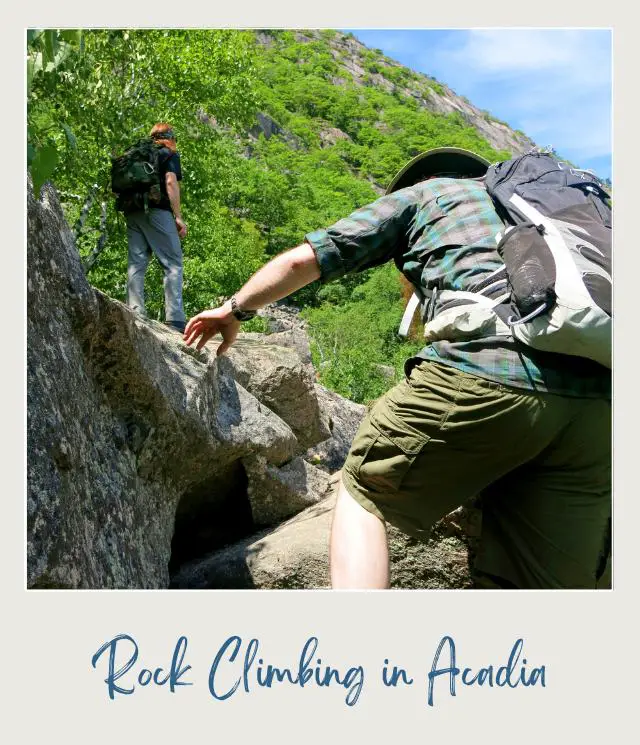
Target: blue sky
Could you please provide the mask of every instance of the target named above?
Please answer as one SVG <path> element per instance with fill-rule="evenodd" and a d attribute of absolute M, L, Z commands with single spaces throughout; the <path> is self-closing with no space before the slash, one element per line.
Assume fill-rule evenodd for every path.
<path fill-rule="evenodd" d="M 607 29 L 505 29 L 416 30 L 348 29 L 367 47 L 380 49 L 389 57 L 412 69 L 432 76 L 492 115 L 523 131 L 539 145 L 551 145 L 562 156 L 582 167 L 591 169 L 602 178 L 611 178 L 611 32 Z"/>

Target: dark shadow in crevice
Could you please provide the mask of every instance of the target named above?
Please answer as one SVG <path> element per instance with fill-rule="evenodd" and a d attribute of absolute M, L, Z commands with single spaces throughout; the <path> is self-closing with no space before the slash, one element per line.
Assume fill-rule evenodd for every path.
<path fill-rule="evenodd" d="M 169 564 L 169 573 L 171 577 L 186 563 L 203 558 L 216 551 L 255 533 L 256 529 L 253 521 L 247 489 L 248 481 L 245 470 L 240 461 L 235 461 L 226 470 L 198 484 L 183 495 L 176 510 L 175 525 Z"/>

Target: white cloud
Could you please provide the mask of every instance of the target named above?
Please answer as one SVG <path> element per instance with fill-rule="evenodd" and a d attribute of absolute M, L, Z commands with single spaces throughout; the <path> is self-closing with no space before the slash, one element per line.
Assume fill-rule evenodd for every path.
<path fill-rule="evenodd" d="M 442 46 L 421 57 L 420 66 L 425 73 L 435 66 L 439 72 L 438 78 L 481 107 L 483 99 L 491 101 L 490 111 L 528 134 L 539 145 L 552 145 L 562 154 L 575 161 L 609 154 L 611 149 L 611 35 L 605 30 L 553 29 L 497 29 L 493 30 L 471 30 L 448 35 Z"/>
<path fill-rule="evenodd" d="M 611 33 L 608 29 L 501 28 L 496 29 L 420 30 L 371 30 L 355 33 L 370 47 L 376 47 L 400 62 L 437 79 L 476 105 L 524 132 L 540 145 L 552 145 L 562 155 L 579 164 L 611 154 Z"/>
<path fill-rule="evenodd" d="M 575 29 L 495 29 L 491 30 L 472 30 L 462 33 L 467 36 L 463 43 L 450 51 L 450 62 L 464 67 L 473 75 L 485 75 L 503 77 L 519 72 L 533 71 L 537 74 L 545 70 L 553 74 L 561 73 L 584 79 L 585 67 L 599 79 L 608 80 L 606 46 L 602 44 L 602 33 Z"/>

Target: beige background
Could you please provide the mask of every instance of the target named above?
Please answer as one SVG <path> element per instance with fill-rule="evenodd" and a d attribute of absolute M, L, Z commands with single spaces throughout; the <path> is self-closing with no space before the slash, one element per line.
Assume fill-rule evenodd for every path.
<path fill-rule="evenodd" d="M 4 79 L 2 205 L 3 290 L 10 295 L 3 303 L 2 426 L 3 489 L 2 540 L 3 610 L 2 668 L 3 739 L 12 743 L 228 743 L 343 743 L 356 736 L 365 742 L 428 741 L 445 737 L 450 743 L 623 743 L 634 737 L 638 665 L 637 562 L 638 487 L 632 468 L 637 455 L 637 333 L 632 275 L 638 276 L 638 196 L 631 193 L 632 173 L 637 173 L 638 109 L 636 20 L 605 3 L 596 14 L 583 2 L 539 2 L 532 6 L 466 2 L 443 10 L 412 2 L 376 11 L 370 2 L 323 2 L 315 8 L 252 1 L 199 11 L 183 3 L 136 5 L 112 0 L 101 10 L 77 1 L 60 7 L 41 2 L 11 6 L 2 37 Z M 614 590 L 609 592 L 402 592 L 372 593 L 288 592 L 80 592 L 24 590 L 25 479 L 24 162 L 24 29 L 28 26 L 141 26 L 158 25 L 284 27 L 455 27 L 548 25 L 614 27 L 615 137 L 614 173 L 616 234 L 615 501 Z M 345 706 L 343 688 L 277 686 L 238 692 L 224 703 L 210 698 L 207 686 L 209 666 L 220 645 L 231 634 L 260 639 L 264 660 L 281 666 L 294 665 L 308 636 L 319 636 L 321 660 L 343 670 L 358 663 L 366 667 L 363 691 L 355 708 Z M 503 664 L 515 639 L 523 636 L 529 665 L 547 665 L 547 689 L 460 688 L 452 699 L 443 680 L 436 684 L 435 708 L 426 706 L 426 675 L 443 634 L 455 637 L 460 665 Z M 184 678 L 195 683 L 172 694 L 165 688 L 144 688 L 110 702 L 104 684 L 105 660 L 93 671 L 89 661 L 100 645 L 120 632 L 134 636 L 140 645 L 140 666 L 168 666 L 178 636 L 189 638 L 186 660 L 193 668 Z M 416 681 L 412 687 L 384 689 L 379 679 L 383 658 L 406 668 Z"/>

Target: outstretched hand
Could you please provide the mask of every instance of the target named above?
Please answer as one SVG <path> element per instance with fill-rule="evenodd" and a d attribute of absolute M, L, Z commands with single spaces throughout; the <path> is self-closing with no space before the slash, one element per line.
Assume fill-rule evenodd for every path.
<path fill-rule="evenodd" d="M 224 354 L 236 339 L 240 328 L 240 322 L 232 314 L 226 304 L 218 308 L 204 311 L 193 317 L 187 323 L 183 337 L 186 344 L 190 346 L 197 341 L 196 347 L 199 351 L 215 334 L 220 333 L 223 340 L 216 351 L 218 356 Z"/>

